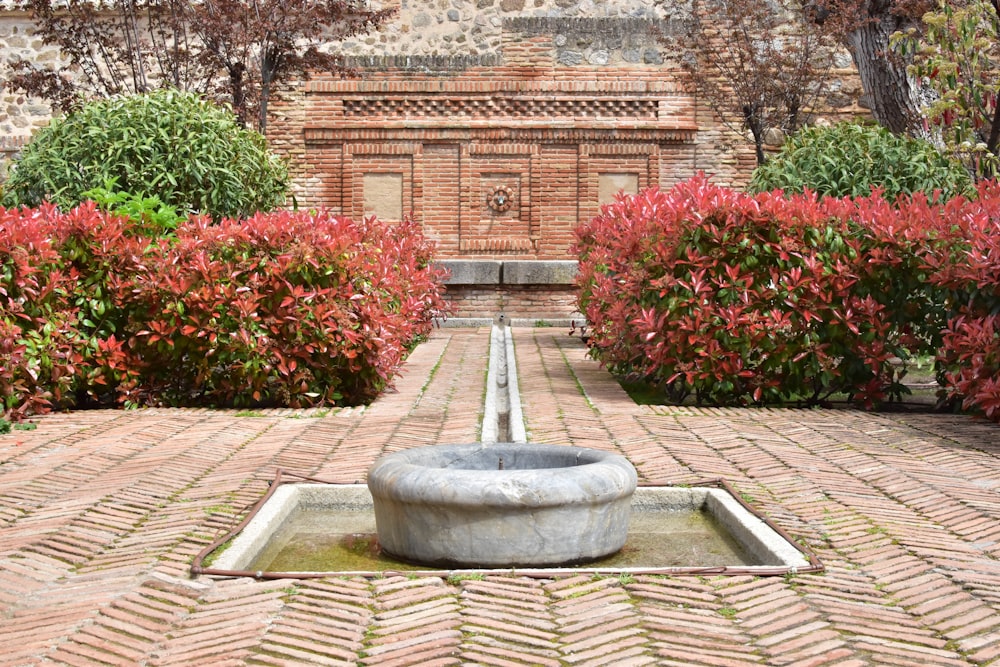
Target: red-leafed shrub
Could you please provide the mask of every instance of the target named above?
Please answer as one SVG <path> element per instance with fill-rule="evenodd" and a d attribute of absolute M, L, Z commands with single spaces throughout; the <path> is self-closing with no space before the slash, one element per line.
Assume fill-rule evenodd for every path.
<path fill-rule="evenodd" d="M 4 409 L 19 413 L 40 411 L 51 405 L 65 405 L 96 398 L 98 386 L 105 384 L 104 369 L 105 340 L 113 343 L 115 332 L 122 322 L 106 284 L 110 273 L 129 263 L 137 244 L 128 234 L 125 220 L 100 214 L 93 205 L 84 205 L 65 215 L 52 206 L 46 205 L 33 209 L 0 209 L 0 391 Z"/>
<path fill-rule="evenodd" d="M 127 284 L 116 287 L 130 315 L 130 350 L 140 360 L 141 391 L 176 405 L 193 401 L 240 405 L 267 404 L 292 405 L 368 401 L 382 390 L 399 368 L 410 345 L 430 331 L 433 316 L 443 307 L 438 282 L 429 264 L 431 248 L 412 221 L 390 226 L 373 218 L 359 222 L 326 214 L 275 212 L 215 226 L 206 220 L 194 220 L 179 229 L 175 243 L 157 245 Z"/>
<path fill-rule="evenodd" d="M 964 408 L 981 410 L 989 418 L 1000 422 L 1000 184 L 990 180 L 979 185 L 978 198 L 954 209 L 948 217 L 954 234 L 961 242 L 951 254 L 929 256 L 926 261 L 933 272 L 932 280 L 949 291 L 949 298 L 953 311 L 945 332 L 939 360 L 943 367 L 945 382 L 953 396 L 961 399 Z"/>
<path fill-rule="evenodd" d="M 278 212 L 215 225 L 204 219 L 192 219 L 178 228 L 175 236 L 148 238 L 126 218 L 100 212 L 88 203 L 65 214 L 52 207 L 0 211 L 0 392 L 4 410 L 17 414 L 90 402 L 123 401 L 138 404 L 204 405 L 306 405 L 366 402 L 391 382 L 409 348 L 430 331 L 433 316 L 444 307 L 438 277 L 430 266 L 431 246 L 412 221 L 393 226 L 373 219 L 356 222 L 330 215 Z"/>
<path fill-rule="evenodd" d="M 671 399 L 682 400 L 691 393 L 701 402 L 726 403 L 815 402 L 834 392 L 847 392 L 868 405 L 902 389 L 895 380 L 891 358 L 934 349 L 945 314 L 940 299 L 920 276 L 917 251 L 935 236 L 876 197 L 859 201 L 821 200 L 807 194 L 787 198 L 766 193 L 750 196 L 711 184 L 703 175 L 668 190 L 650 189 L 604 207 L 598 216 L 577 230 L 576 250 L 580 259 L 580 305 L 591 324 L 592 354 L 617 372 L 639 374 L 662 386 Z M 892 225 L 884 226 L 884 215 L 891 216 Z"/>

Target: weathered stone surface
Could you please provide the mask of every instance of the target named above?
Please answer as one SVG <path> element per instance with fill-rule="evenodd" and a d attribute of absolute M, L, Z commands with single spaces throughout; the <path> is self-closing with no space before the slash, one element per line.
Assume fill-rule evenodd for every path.
<path fill-rule="evenodd" d="M 543 261 L 521 260 L 509 260 L 503 262 L 503 284 L 508 285 L 573 285 L 578 269 L 578 262 L 574 260 L 557 260 Z"/>
<path fill-rule="evenodd" d="M 449 271 L 449 276 L 444 282 L 448 285 L 573 285 L 579 266 L 577 260 L 478 260 L 446 259 L 437 261 L 437 265 Z"/>
<path fill-rule="evenodd" d="M 449 271 L 449 277 L 443 282 L 447 285 L 499 285 L 501 280 L 501 268 L 504 262 L 491 260 L 442 260 L 437 262 L 437 265 Z"/>
<path fill-rule="evenodd" d="M 590 54 L 587 59 L 590 64 L 595 65 L 604 65 L 608 64 L 610 57 L 609 52 L 605 49 L 598 49 Z"/>
<path fill-rule="evenodd" d="M 623 456 L 598 450 L 554 445 L 499 443 L 495 444 L 444 445 L 403 450 L 380 458 L 370 469 L 367 482 L 373 499 L 380 544 L 386 551 L 400 557 L 435 566 L 505 567 L 510 566 L 551 566 L 592 560 L 618 551 L 626 542 L 631 498 L 638 480 L 634 468 Z"/>
<path fill-rule="evenodd" d="M 557 57 L 559 64 L 569 66 L 580 64 L 583 60 L 583 56 L 579 51 L 573 50 L 562 50 L 558 52 Z"/>

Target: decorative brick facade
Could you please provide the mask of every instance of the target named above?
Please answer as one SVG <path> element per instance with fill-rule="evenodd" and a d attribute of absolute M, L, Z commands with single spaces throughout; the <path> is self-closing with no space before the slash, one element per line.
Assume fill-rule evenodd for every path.
<path fill-rule="evenodd" d="M 493 52 L 407 57 L 392 54 L 354 58 L 363 75 L 356 79 L 313 78 L 277 109 L 269 133 L 273 146 L 292 156 L 301 205 L 326 206 L 346 215 L 412 213 L 437 242 L 442 257 L 499 257 L 567 259 L 573 229 L 623 188 L 634 191 L 652 184 L 670 185 L 702 169 L 737 183 L 752 165 L 752 153 L 725 140 L 680 81 L 677 69 L 665 64 L 655 34 L 670 24 L 626 17 L 534 17 L 500 12 L 498 17 L 500 44 Z M 403 10 L 398 21 L 415 21 L 422 13 Z M 504 205 L 492 201 L 498 190 Z"/>
<path fill-rule="evenodd" d="M 653 184 L 669 186 L 703 169 L 732 184 L 746 177 L 752 167 L 753 154 L 732 137 L 726 137 L 683 85 L 678 69 L 666 63 L 656 33 L 670 28 L 669 23 L 626 16 L 535 16 L 499 10 L 494 17 L 500 44 L 487 52 L 452 52 L 446 56 L 383 54 L 353 58 L 363 75 L 354 79 L 313 78 L 277 107 L 268 135 L 276 148 L 292 157 L 300 206 L 325 206 L 348 216 L 413 214 L 437 245 L 440 259 L 491 260 L 568 260 L 575 228 L 621 191 L 632 192 Z M 459 317 L 482 318 L 505 308 L 512 317 L 526 319 L 573 319 L 575 294 L 570 284 L 452 284 L 449 289 Z M 419 22 L 420 13 L 403 9 L 398 22 Z"/>
<path fill-rule="evenodd" d="M 625 82 L 597 70 L 577 68 L 572 79 L 559 77 L 552 72 L 507 67 L 440 78 L 384 72 L 378 80 L 310 81 L 301 100 L 306 118 L 298 133 L 302 158 L 296 165 L 298 180 L 309 184 L 300 196 L 299 205 L 329 207 L 346 215 L 413 213 L 436 242 L 443 257 L 474 256 L 566 258 L 573 228 L 615 194 L 614 182 L 641 188 L 654 183 L 669 184 L 688 177 L 697 169 L 693 100 L 657 71 L 635 72 Z M 494 200 L 500 190 L 502 205 Z"/>

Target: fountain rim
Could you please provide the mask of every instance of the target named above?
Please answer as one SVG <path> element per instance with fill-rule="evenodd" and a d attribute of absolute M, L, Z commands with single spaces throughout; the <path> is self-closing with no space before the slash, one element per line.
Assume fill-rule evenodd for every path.
<path fill-rule="evenodd" d="M 468 443 L 425 446 L 400 451 L 382 456 L 369 469 L 367 483 L 373 496 L 401 502 L 413 502 L 419 498 L 419 503 L 490 508 L 518 508 L 527 510 L 558 506 L 602 504 L 631 495 L 637 484 L 637 475 L 633 466 L 624 456 L 603 450 L 571 446 L 534 443 Z M 457 468 L 435 465 L 434 456 L 449 452 L 468 456 L 498 454 L 518 450 L 522 452 L 532 451 L 565 456 L 583 455 L 588 458 L 579 465 L 502 469 L 477 469 Z"/>

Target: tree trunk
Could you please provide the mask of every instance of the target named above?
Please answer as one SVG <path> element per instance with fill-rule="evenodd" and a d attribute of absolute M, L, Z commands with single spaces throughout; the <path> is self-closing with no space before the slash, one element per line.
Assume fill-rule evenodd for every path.
<path fill-rule="evenodd" d="M 763 149 L 764 137 L 764 128 L 754 108 L 749 105 L 744 105 L 742 110 L 744 115 L 745 122 L 751 133 L 754 139 L 757 166 L 762 166 L 766 161 L 766 156 Z"/>
<path fill-rule="evenodd" d="M 870 21 L 864 23 L 846 35 L 846 42 L 859 73 L 862 85 L 873 116 L 882 125 L 894 133 L 918 136 L 924 134 L 921 119 L 918 84 L 906 73 L 906 63 L 889 53 L 889 37 L 898 30 L 905 30 L 912 22 L 889 12 L 889 2 L 876 0 L 869 5 Z"/>
<path fill-rule="evenodd" d="M 261 78 L 258 115 L 257 124 L 257 130 L 266 137 L 267 123 L 268 105 L 272 87 L 272 82 L 280 62 L 281 55 L 274 50 L 265 48 L 261 58 L 260 74 Z"/>
<path fill-rule="evenodd" d="M 247 127 L 247 120 L 246 97 L 244 79 L 245 68 L 240 62 L 229 65 L 228 69 L 234 114 L 242 127 Z"/>

